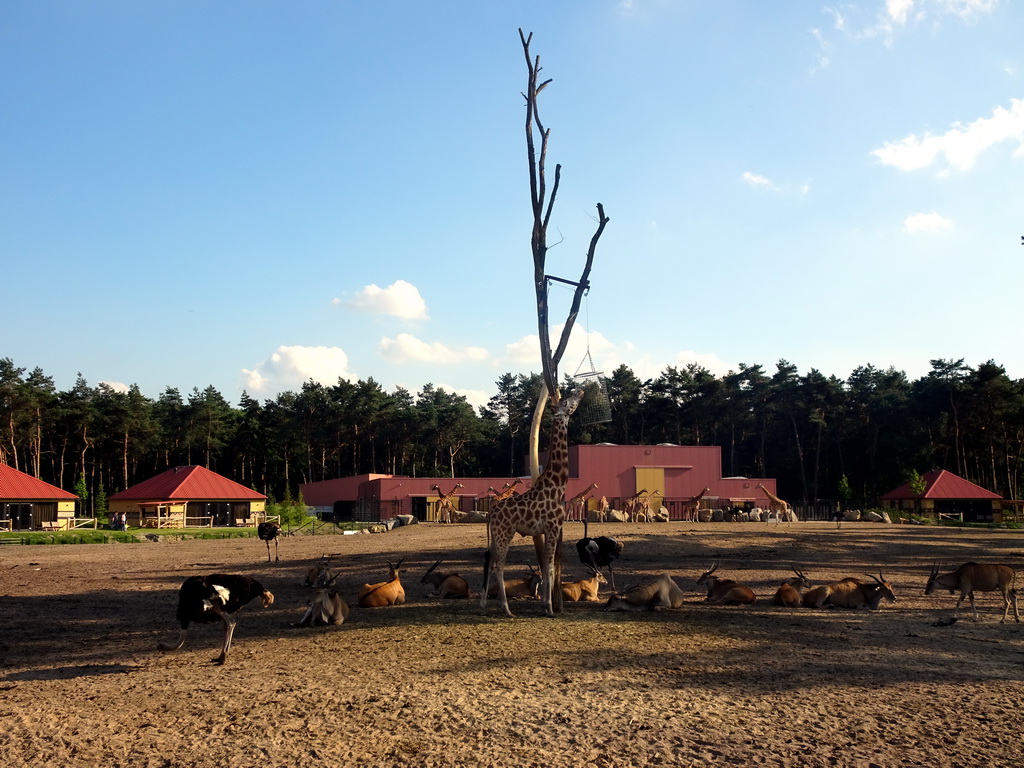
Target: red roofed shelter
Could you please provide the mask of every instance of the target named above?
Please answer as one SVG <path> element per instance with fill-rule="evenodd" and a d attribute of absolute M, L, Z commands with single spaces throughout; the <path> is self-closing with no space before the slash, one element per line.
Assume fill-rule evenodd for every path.
<path fill-rule="evenodd" d="M 948 471 L 935 469 L 924 474 L 925 490 L 921 495 L 912 494 L 909 482 L 881 496 L 882 507 L 909 511 L 936 518 L 955 518 L 967 522 L 997 522 L 1002 506 L 1002 497 Z"/>
<path fill-rule="evenodd" d="M 126 513 L 130 525 L 141 527 L 166 528 L 213 526 L 254 526 L 266 519 L 266 496 L 200 466 L 177 466 L 109 497 L 110 513 Z"/>
<path fill-rule="evenodd" d="M 4 464 L 0 464 L 0 530 L 68 530 L 74 527 L 75 510 L 78 497 L 74 494 L 42 481 Z"/>

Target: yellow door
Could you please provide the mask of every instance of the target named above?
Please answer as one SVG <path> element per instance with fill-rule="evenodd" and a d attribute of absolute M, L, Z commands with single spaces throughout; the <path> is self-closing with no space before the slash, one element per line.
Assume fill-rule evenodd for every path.
<path fill-rule="evenodd" d="M 663 467 L 636 467 L 635 471 L 636 475 L 634 493 L 647 489 L 643 496 L 654 494 L 651 501 L 651 511 L 656 513 L 661 507 L 665 489 L 665 472 Z"/>

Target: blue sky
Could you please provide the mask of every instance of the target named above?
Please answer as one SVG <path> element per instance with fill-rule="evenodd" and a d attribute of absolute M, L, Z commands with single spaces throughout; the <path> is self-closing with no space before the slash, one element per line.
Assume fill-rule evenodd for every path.
<path fill-rule="evenodd" d="M 530 2 L 136 2 L 14 0 L 0 4 L 0 243 L 4 267 L 0 353 L 24 368 L 40 367 L 66 390 L 80 371 L 90 383 L 135 384 L 154 399 L 169 385 L 186 393 L 212 384 L 234 404 L 244 390 L 262 400 L 314 380 L 373 378 L 388 389 L 436 384 L 485 404 L 502 372 L 539 371 L 529 238 L 530 216 L 522 95 L 528 77 L 516 28 L 534 32 L 532 50 L 553 82 L 541 96 L 542 117 L 551 131 L 549 165 L 562 164 L 562 184 L 551 229 L 548 274 L 577 279 L 600 202 L 611 219 L 595 259 L 591 289 L 560 372 L 575 373 L 588 351 L 601 371 L 626 363 L 643 379 L 694 361 L 721 375 L 741 363 L 773 369 L 779 359 L 844 378 L 858 365 L 894 366 L 914 378 L 928 373 L 930 359 L 996 360 L 1015 378 L 1024 378 L 1017 305 L 1024 280 L 1024 62 L 1022 5 L 1008 0 L 897 0 L 836 4 L 666 0 Z M 562 321 L 571 294 L 555 287 L 551 318 Z"/>

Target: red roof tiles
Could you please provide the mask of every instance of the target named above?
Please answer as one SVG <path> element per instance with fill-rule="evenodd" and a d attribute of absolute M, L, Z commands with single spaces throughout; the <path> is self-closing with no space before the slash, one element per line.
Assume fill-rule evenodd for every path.
<path fill-rule="evenodd" d="M 74 494 L 63 490 L 4 464 L 0 464 L 0 499 L 25 501 L 48 500 L 70 500 L 79 498 Z"/>
<path fill-rule="evenodd" d="M 987 490 L 965 479 L 945 470 L 933 470 L 922 475 L 926 484 L 925 491 L 919 498 L 934 499 L 1001 499 L 1000 495 Z M 912 499 L 918 497 L 910 491 L 909 482 L 885 494 L 881 498 L 885 500 Z"/>
<path fill-rule="evenodd" d="M 109 497 L 112 500 L 264 500 L 266 496 L 200 466 L 191 465 L 175 467 Z"/>

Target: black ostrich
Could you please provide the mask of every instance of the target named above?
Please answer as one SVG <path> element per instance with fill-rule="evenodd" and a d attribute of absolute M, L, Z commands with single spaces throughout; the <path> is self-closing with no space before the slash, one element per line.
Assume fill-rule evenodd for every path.
<path fill-rule="evenodd" d="M 246 576 L 225 574 L 214 574 L 205 576 L 193 576 L 186 579 L 180 589 L 176 616 L 181 628 L 179 639 L 176 644 L 160 642 L 157 648 L 162 651 L 180 650 L 185 641 L 190 623 L 210 623 L 222 620 L 224 626 L 224 641 L 220 656 L 212 661 L 223 665 L 231 645 L 236 622 L 230 615 L 257 597 L 261 598 L 263 608 L 273 604 L 274 596 L 256 580 Z"/>
<path fill-rule="evenodd" d="M 588 534 L 588 522 L 584 517 L 584 537 L 575 544 L 581 563 L 590 566 L 596 571 L 603 567 L 608 567 L 609 579 L 613 592 L 615 589 L 615 583 L 611 563 L 621 555 L 623 548 L 623 544 L 613 538 L 606 536 L 591 538 Z"/>
<path fill-rule="evenodd" d="M 266 542 L 269 563 L 271 561 L 270 552 L 270 542 L 273 541 L 275 546 L 274 552 L 275 556 L 274 562 L 279 562 L 278 549 L 278 537 L 281 532 L 281 526 L 276 522 L 263 522 L 258 525 L 257 530 L 258 538 Z"/>

